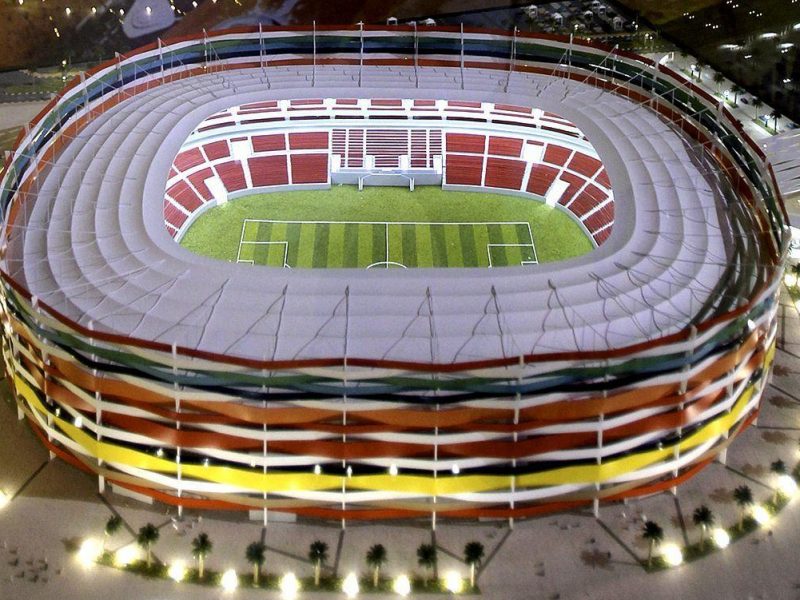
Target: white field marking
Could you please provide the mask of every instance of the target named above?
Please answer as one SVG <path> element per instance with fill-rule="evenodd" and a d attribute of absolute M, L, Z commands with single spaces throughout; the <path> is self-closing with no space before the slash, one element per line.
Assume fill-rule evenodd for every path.
<path fill-rule="evenodd" d="M 254 260 L 240 259 L 242 246 L 246 244 L 251 245 L 283 245 L 284 254 L 283 259 L 283 268 L 292 268 L 287 264 L 288 250 L 288 241 L 240 241 L 240 244 L 237 259 L 237 263 L 255 264 Z"/>
<path fill-rule="evenodd" d="M 491 253 L 491 248 L 496 247 L 517 247 L 530 248 L 536 257 L 534 243 L 527 244 L 517 243 L 493 243 L 487 244 L 487 254 L 489 262 L 489 268 L 493 268 Z M 523 265 L 534 264 L 538 264 L 538 260 L 534 260 L 530 261 L 522 260 L 520 264 Z"/>
<path fill-rule="evenodd" d="M 496 225 L 500 226 L 513 225 L 525 225 L 528 229 L 530 244 L 487 244 L 487 252 L 490 268 L 492 267 L 491 246 L 529 247 L 533 254 L 534 259 L 530 261 L 522 261 L 521 264 L 538 264 L 538 258 L 533 240 L 532 230 L 529 222 L 498 222 L 494 221 L 472 222 L 428 222 L 406 221 L 339 221 L 254 219 L 244 218 L 237 257 L 237 262 L 254 264 L 252 260 L 240 260 L 243 244 L 284 244 L 284 268 L 292 268 L 285 262 L 288 255 L 288 241 L 250 241 L 244 240 L 245 231 L 248 223 L 295 224 L 318 224 L 330 225 L 339 224 L 372 225 L 385 226 L 385 247 L 386 251 L 385 260 L 369 266 L 385 265 L 388 270 L 390 262 L 389 225 L 409 225 L 420 226 L 424 225 L 451 226 L 483 226 Z"/>

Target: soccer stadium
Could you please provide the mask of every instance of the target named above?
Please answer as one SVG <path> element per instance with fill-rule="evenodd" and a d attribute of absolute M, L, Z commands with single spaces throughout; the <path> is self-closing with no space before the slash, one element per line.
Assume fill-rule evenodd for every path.
<path fill-rule="evenodd" d="M 19 136 L 2 180 L 2 351 L 20 411 L 52 454 L 97 477 L 100 487 L 185 508 L 277 512 L 328 519 L 483 518 L 512 519 L 647 495 L 679 485 L 721 455 L 756 418 L 775 352 L 777 295 L 789 242 L 787 217 L 771 166 L 727 108 L 685 78 L 650 59 L 576 38 L 461 28 L 359 27 L 240 28 L 159 42 L 100 65 L 73 80 Z"/>

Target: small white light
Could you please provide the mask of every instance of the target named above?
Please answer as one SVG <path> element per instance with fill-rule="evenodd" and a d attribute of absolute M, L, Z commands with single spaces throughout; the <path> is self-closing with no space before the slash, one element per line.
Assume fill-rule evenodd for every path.
<path fill-rule="evenodd" d="M 796 274 L 792 273 L 786 273 L 784 276 L 784 282 L 788 287 L 792 287 L 796 285 L 797 283 L 797 278 Z"/>
<path fill-rule="evenodd" d="M 74 418 L 73 422 L 74 426 L 80 429 L 83 425 L 83 421 L 82 417 L 79 415 Z"/>
<path fill-rule="evenodd" d="M 762 526 L 768 524 L 771 518 L 769 513 L 763 505 L 757 505 L 752 508 L 751 512 L 752 516 L 757 523 Z"/>
<path fill-rule="evenodd" d="M 667 565 L 674 567 L 683 563 L 683 557 L 681 549 L 675 544 L 667 544 L 663 547 L 662 556 Z"/>
<path fill-rule="evenodd" d="M 159 457 L 163 457 L 164 453 L 164 451 L 162 448 L 158 448 L 156 452 L 156 455 Z"/>
<path fill-rule="evenodd" d="M 785 474 L 778 477 L 778 487 L 780 492 L 784 495 L 788 497 L 794 496 L 797 492 L 798 486 L 794 478 L 789 475 Z"/>
<path fill-rule="evenodd" d="M 389 474 L 392 476 L 397 476 L 398 472 L 398 468 L 396 464 L 392 463 L 389 468 Z"/>
<path fill-rule="evenodd" d="M 451 468 L 451 470 L 452 474 L 457 475 L 460 473 L 460 468 L 458 464 L 456 462 Z"/>
<path fill-rule="evenodd" d="M 97 8 L 93 6 L 91 10 L 93 15 L 97 13 Z"/>
<path fill-rule="evenodd" d="M 359 590 L 358 576 L 352 572 L 347 575 L 343 581 L 342 586 L 342 590 L 349 599 L 355 598 L 358 594 Z"/>
<path fill-rule="evenodd" d="M 352 466 L 348 466 L 346 470 L 346 474 L 348 478 L 352 477 L 353 471 Z"/>
<path fill-rule="evenodd" d="M 402 597 L 405 597 L 409 595 L 411 590 L 411 584 L 409 579 L 407 575 L 401 574 L 394 580 L 393 585 L 393 591 Z"/>
<path fill-rule="evenodd" d="M 193 0 L 192 5 L 195 8 L 197 8 L 197 2 Z"/>
<path fill-rule="evenodd" d="M 315 475 L 319 475 L 323 472 L 322 471 L 321 465 L 317 464 L 314 467 L 313 471 Z"/>
<path fill-rule="evenodd" d="M 234 569 L 227 569 L 223 574 L 220 581 L 221 585 L 226 592 L 230 592 L 234 590 L 238 587 L 238 578 L 236 573 Z"/>
<path fill-rule="evenodd" d="M 55 413 L 56 417 L 59 417 L 61 413 L 61 411 L 60 407 L 58 407 L 55 409 Z"/>
<path fill-rule="evenodd" d="M 168 570 L 168 576 L 175 581 L 178 582 L 182 581 L 186 575 L 187 569 L 184 561 L 180 560 L 175 560 L 170 566 Z"/>
<path fill-rule="evenodd" d="M 123 567 L 135 561 L 139 556 L 139 552 L 135 545 L 131 544 L 118 549 L 114 556 L 114 563 L 118 566 Z"/>
<path fill-rule="evenodd" d="M 730 543 L 730 537 L 726 530 L 719 528 L 715 528 L 712 533 L 712 538 L 717 547 L 721 549 L 727 548 Z"/>
<path fill-rule="evenodd" d="M 145 9 L 146 14 L 149 16 L 152 14 L 152 10 L 150 6 L 146 6 Z"/>
<path fill-rule="evenodd" d="M 210 460 L 207 458 L 206 457 L 203 461 L 203 465 L 204 467 L 208 467 L 210 463 Z"/>
<path fill-rule="evenodd" d="M 462 592 L 463 588 L 463 579 L 458 572 L 454 571 L 450 571 L 446 573 L 444 579 L 444 583 L 445 589 L 454 594 L 458 594 Z"/>
<path fill-rule="evenodd" d="M 24 1 L 25 0 L 18 0 L 18 4 L 21 6 L 23 5 Z"/>
<path fill-rule="evenodd" d="M 10 498 L 8 494 L 4 491 L 0 489 L 0 509 L 4 508 L 6 506 L 10 503 Z"/>
<path fill-rule="evenodd" d="M 78 560 L 83 566 L 88 567 L 94 565 L 102 553 L 102 545 L 100 541 L 94 538 L 90 538 L 83 541 L 78 551 L 77 556 Z"/>
<path fill-rule="evenodd" d="M 124 9 L 120 9 L 119 12 L 120 16 L 124 16 L 125 12 L 124 13 Z"/>
<path fill-rule="evenodd" d="M 65 10 L 66 15 L 69 16 L 71 15 L 71 9 L 70 7 L 66 7 Z"/>
<path fill-rule="evenodd" d="M 283 575 L 279 583 L 279 588 L 281 592 L 281 597 L 285 600 L 292 600 L 297 597 L 300 587 L 300 583 L 299 581 L 293 572 L 289 572 Z"/>

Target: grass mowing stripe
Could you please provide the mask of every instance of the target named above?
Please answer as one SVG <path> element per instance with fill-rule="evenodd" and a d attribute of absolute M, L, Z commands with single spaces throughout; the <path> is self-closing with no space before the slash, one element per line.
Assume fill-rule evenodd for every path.
<path fill-rule="evenodd" d="M 344 245 L 345 225 L 340 223 L 332 223 L 329 227 L 329 234 L 327 254 L 327 262 L 326 266 L 329 268 L 337 268 L 341 267 L 343 263 Z"/>
<path fill-rule="evenodd" d="M 474 231 L 475 227 L 471 225 L 460 225 L 458 229 L 461 247 L 461 254 L 464 265 L 478 265 L 478 258 L 476 250 Z"/>
<path fill-rule="evenodd" d="M 287 259 L 285 260 L 290 267 L 294 267 L 298 265 L 298 258 L 300 243 L 300 237 L 301 225 L 298 223 L 287 223 L 286 239 L 288 243 Z"/>
<path fill-rule="evenodd" d="M 328 244 L 331 227 L 336 225 L 328 224 L 316 224 L 316 232 L 315 243 L 312 262 L 312 267 L 317 268 L 328 266 Z"/>
<path fill-rule="evenodd" d="M 373 226 L 369 224 L 358 224 L 358 259 L 355 266 L 359 268 L 363 268 L 375 262 L 373 259 Z"/>
<path fill-rule="evenodd" d="M 505 252 L 504 247 L 495 245 L 491 247 L 491 263 L 493 267 L 499 267 L 508 265 Z M 490 244 L 504 244 L 504 239 L 502 233 L 502 225 L 490 224 L 487 228 Z"/>
<path fill-rule="evenodd" d="M 363 265 L 364 266 L 378 262 L 383 262 L 387 260 L 386 233 L 386 226 L 383 224 L 371 225 L 372 241 L 372 254 L 367 264 Z"/>
<path fill-rule="evenodd" d="M 429 225 L 432 255 L 432 266 L 437 267 L 447 267 L 447 250 L 444 229 L 445 231 L 445 226 L 438 224 L 433 225 Z"/>
<path fill-rule="evenodd" d="M 312 223 L 301 224 L 298 248 L 298 256 L 297 267 L 304 268 L 309 268 L 313 265 L 314 248 L 315 244 L 316 224 Z"/>
<path fill-rule="evenodd" d="M 344 227 L 344 248 L 342 262 L 342 267 L 353 268 L 358 267 L 359 226 L 353 223 L 347 223 Z"/>
<path fill-rule="evenodd" d="M 255 264 L 264 265 L 269 265 L 271 244 L 256 244 L 255 246 L 254 259 Z M 271 241 L 272 223 L 258 223 L 256 241 Z"/>
<path fill-rule="evenodd" d="M 418 251 L 416 235 L 417 226 L 407 224 L 400 226 L 402 238 L 402 244 L 403 264 L 410 268 L 418 266 Z"/>
<path fill-rule="evenodd" d="M 483 267 L 489 267 L 488 251 L 489 235 L 488 236 L 487 226 L 478 224 L 473 227 L 474 244 L 476 255 L 476 266 Z"/>
<path fill-rule="evenodd" d="M 389 248 L 388 261 L 397 262 L 402 264 L 406 264 L 406 257 L 404 253 L 402 234 L 402 225 L 390 224 L 388 227 L 388 238 Z"/>
<path fill-rule="evenodd" d="M 418 267 L 433 267 L 433 261 L 431 239 L 431 231 L 430 227 L 424 224 L 419 224 L 408 227 L 413 227 L 416 241 L 415 257 L 416 263 Z"/>
<path fill-rule="evenodd" d="M 460 267 L 464 265 L 464 258 L 461 251 L 461 244 L 459 234 L 460 225 L 446 225 L 444 229 L 447 259 L 446 266 L 451 267 Z"/>

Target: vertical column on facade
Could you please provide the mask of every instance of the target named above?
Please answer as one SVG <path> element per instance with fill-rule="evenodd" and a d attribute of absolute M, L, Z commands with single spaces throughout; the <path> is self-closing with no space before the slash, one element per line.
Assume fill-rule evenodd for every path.
<path fill-rule="evenodd" d="M 682 377 L 679 389 L 679 396 L 680 400 L 678 405 L 682 420 L 685 408 L 686 397 L 689 381 L 689 375 L 691 371 L 692 360 L 697 332 L 696 326 L 692 325 L 690 327 L 689 341 L 690 347 L 685 353 L 686 363 L 682 370 Z M 676 463 L 672 473 L 673 479 L 677 479 L 679 472 L 678 462 L 680 458 L 680 442 L 674 445 L 673 459 Z M 677 429 L 678 441 L 682 440 L 683 421 L 681 420 Z M 677 496 L 677 485 L 673 485 L 671 489 L 672 495 Z"/>
<path fill-rule="evenodd" d="M 509 64 L 509 68 L 505 85 L 504 92 L 508 93 L 508 89 L 510 82 L 511 76 L 513 72 L 514 68 L 514 64 L 516 53 L 517 27 L 515 26 L 513 31 L 513 35 L 510 55 Z"/>
<path fill-rule="evenodd" d="M 345 355 L 343 362 L 344 373 L 343 378 L 344 389 L 343 398 L 342 423 L 342 495 L 341 508 L 342 512 L 341 527 L 344 531 L 346 527 L 346 520 L 344 516 L 346 509 L 346 485 L 347 475 L 346 454 L 346 444 L 347 438 L 346 434 L 347 420 L 347 358 Z M 349 294 L 349 287 L 347 293 Z"/>
<path fill-rule="evenodd" d="M 358 23 L 360 30 L 360 45 L 359 64 L 359 68 L 358 87 L 360 88 L 362 85 L 362 74 L 363 70 L 364 50 L 364 31 L 363 33 L 364 26 L 363 21 Z"/>
<path fill-rule="evenodd" d="M 102 435 L 101 431 L 102 423 L 102 397 L 100 391 L 95 388 L 94 397 L 95 419 L 95 434 L 98 450 L 102 441 Z M 100 458 L 100 454 L 98 451 L 96 455 L 96 460 L 98 471 L 98 492 L 102 494 L 105 490 L 105 479 L 101 472 L 104 461 Z M 90 356 L 93 364 L 91 372 L 94 385 L 98 387 L 98 372 L 94 365 L 97 360 L 97 356 L 92 352 Z M 91 319 L 88 324 L 88 328 L 90 332 L 89 341 L 91 347 L 94 348 L 94 340 L 91 332 L 93 332 L 93 322 Z"/>
<path fill-rule="evenodd" d="M 55 403 L 48 393 L 50 377 L 48 368 L 50 364 L 49 354 L 47 350 L 47 340 L 42 336 L 36 335 L 41 344 L 41 363 L 43 383 L 42 390 L 45 400 L 46 405 L 51 409 Z M 53 416 L 52 412 L 49 408 L 46 416 L 47 428 L 46 434 L 48 442 L 53 443 L 52 431 L 53 427 Z M 38 318 L 40 312 L 40 308 L 37 295 L 31 295 L 31 303 L 34 310 L 36 324 L 41 326 L 41 322 Z M 50 460 L 54 459 L 56 455 L 53 451 L 48 448 L 48 455 Z"/>
<path fill-rule="evenodd" d="M 461 86 L 462 91 L 465 87 L 464 82 L 464 27 L 463 22 L 460 25 L 460 68 Z"/>
<path fill-rule="evenodd" d="M 518 361 L 517 391 L 515 395 L 515 404 L 514 409 L 512 438 L 513 444 L 513 450 L 511 462 L 512 471 L 510 478 L 510 495 L 509 506 L 511 514 L 509 517 L 509 528 L 513 530 L 514 524 L 514 519 L 516 483 L 516 471 L 517 463 L 516 454 L 518 447 L 518 431 L 520 407 L 522 396 L 520 390 L 522 384 L 525 365 L 524 355 L 520 355 Z"/>
<path fill-rule="evenodd" d="M 606 358 L 604 368 L 604 387 L 602 391 L 603 408 L 598 417 L 597 438 L 596 443 L 597 447 L 596 462 L 597 466 L 598 478 L 595 482 L 595 495 L 593 499 L 593 515 L 598 520 L 600 516 L 599 510 L 600 506 L 600 495 L 601 485 L 600 478 L 604 440 L 604 410 L 608 394 L 609 372 L 609 360 Z"/>
<path fill-rule="evenodd" d="M 418 34 L 416 20 L 413 24 L 414 30 L 414 63 L 415 83 L 415 87 L 419 89 L 418 64 Z"/>
<path fill-rule="evenodd" d="M 312 22 L 312 87 L 315 87 L 316 63 L 316 22 L 314 19 Z"/>
<path fill-rule="evenodd" d="M 181 409 L 180 388 L 178 382 L 177 349 L 176 343 L 173 342 L 171 347 L 172 357 L 173 393 L 174 398 L 175 420 L 176 431 L 181 431 L 180 413 Z M 181 455 L 181 447 L 178 443 L 175 448 L 175 455 L 177 486 L 177 495 L 178 499 L 182 498 L 182 478 Z M 178 516 L 182 518 L 183 507 L 182 503 L 178 501 Z"/>
<path fill-rule="evenodd" d="M 163 43 L 160 37 L 158 39 L 159 58 L 160 76 L 162 84 L 164 83 L 164 71 L 163 48 Z"/>
<path fill-rule="evenodd" d="M 263 508 L 262 509 L 262 524 L 265 528 L 268 523 L 268 494 L 266 490 L 267 486 L 267 462 L 268 442 L 267 438 L 268 432 L 268 413 L 267 388 L 265 383 L 268 375 L 267 369 L 262 369 L 262 382 L 261 391 L 263 395 L 262 406 L 264 410 L 264 415 L 262 421 L 262 479 L 264 487 L 262 491 Z M 259 31 L 262 29 L 259 24 Z M 266 361 L 266 357 L 263 359 Z"/>
<path fill-rule="evenodd" d="M 437 495 L 438 491 L 437 487 L 438 467 L 438 445 L 439 423 L 439 418 L 440 404 L 437 402 L 435 409 L 434 449 L 433 488 L 434 486 L 432 501 L 434 505 L 432 513 L 432 530 L 436 531 L 436 513 Z"/>

